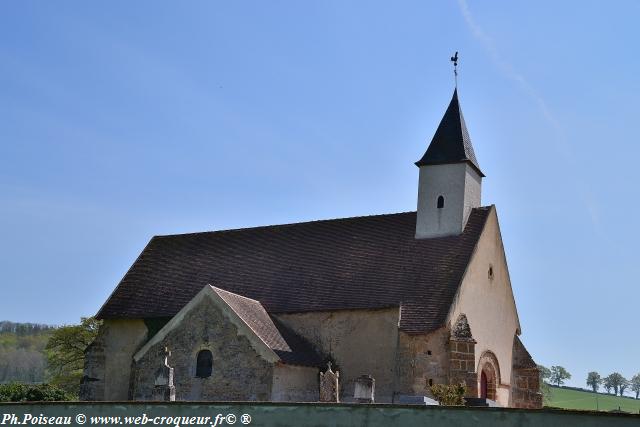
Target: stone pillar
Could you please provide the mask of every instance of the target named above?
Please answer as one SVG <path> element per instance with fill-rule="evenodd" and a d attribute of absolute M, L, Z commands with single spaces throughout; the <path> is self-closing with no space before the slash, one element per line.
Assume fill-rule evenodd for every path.
<path fill-rule="evenodd" d="M 464 384 L 467 389 L 465 397 L 478 397 L 477 382 L 477 377 L 475 363 L 475 347 L 476 341 L 473 339 L 466 315 L 461 314 L 458 318 L 450 336 L 449 343 L 449 384 Z"/>
<path fill-rule="evenodd" d="M 319 394 L 321 402 L 339 402 L 339 371 L 333 372 L 331 368 L 331 362 L 328 362 L 326 372 L 320 372 L 320 390 Z"/>
<path fill-rule="evenodd" d="M 370 375 L 362 375 L 355 380 L 355 387 L 354 396 L 355 400 L 359 403 L 374 403 L 375 387 L 375 379 Z"/>
<path fill-rule="evenodd" d="M 172 354 L 166 347 L 164 361 L 161 366 L 156 372 L 156 376 L 153 393 L 153 401 L 175 401 L 175 390 L 173 378 L 175 370 L 168 365 L 168 357 Z"/>

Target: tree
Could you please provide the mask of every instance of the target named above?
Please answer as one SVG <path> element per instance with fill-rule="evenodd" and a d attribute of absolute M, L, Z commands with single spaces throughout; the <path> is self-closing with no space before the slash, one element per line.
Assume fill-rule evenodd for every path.
<path fill-rule="evenodd" d="M 78 396 L 80 382 L 82 375 L 84 360 L 84 352 L 88 345 L 94 340 L 97 335 L 98 329 L 101 323 L 92 317 L 87 318 L 81 318 L 81 323 L 77 325 L 64 326 L 55 330 L 49 339 L 46 348 L 46 354 L 48 359 L 50 380 L 51 384 L 60 387 L 68 393 L 74 396 Z"/>
<path fill-rule="evenodd" d="M 635 392 L 635 398 L 638 399 L 640 395 L 640 373 L 639 373 L 635 375 L 631 378 L 630 385 L 632 391 Z"/>
<path fill-rule="evenodd" d="M 571 374 L 562 366 L 552 366 L 550 370 L 551 372 L 550 379 L 551 383 L 555 384 L 559 387 L 560 385 L 564 384 L 564 380 L 571 378 Z"/>
<path fill-rule="evenodd" d="M 619 395 L 622 396 L 623 396 L 626 389 L 630 384 L 628 380 L 625 378 L 623 376 L 620 384 L 619 387 Z"/>
<path fill-rule="evenodd" d="M 21 324 L 3 321 L 0 324 L 0 384 L 16 382 L 27 383 L 43 383 L 45 379 L 46 358 L 43 351 L 54 328 L 33 324 Z M 16 332 L 20 330 L 20 336 Z"/>
<path fill-rule="evenodd" d="M 551 375 L 551 370 L 543 365 L 537 365 L 539 372 L 539 376 L 540 392 L 542 393 L 544 402 L 548 404 L 551 400 L 551 388 L 548 383 Z"/>
<path fill-rule="evenodd" d="M 548 368 L 542 365 L 537 365 L 539 371 L 540 377 L 541 382 L 548 382 L 551 375 L 551 370 Z"/>
<path fill-rule="evenodd" d="M 593 392 L 597 392 L 599 387 L 602 383 L 602 378 L 597 372 L 593 371 L 588 373 L 587 381 L 586 382 L 588 386 L 590 386 L 593 390 Z"/>
<path fill-rule="evenodd" d="M 613 383 L 611 377 L 611 375 L 608 376 L 604 378 L 603 379 L 603 386 L 608 394 L 610 394 L 610 392 L 613 387 Z"/>
<path fill-rule="evenodd" d="M 70 400 L 71 396 L 63 390 L 55 386 L 48 384 L 28 384 L 16 383 L 0 384 L 0 402 L 20 402 L 51 401 L 66 401 Z"/>
<path fill-rule="evenodd" d="M 615 372 L 611 374 L 606 378 L 609 378 L 609 382 L 614 391 L 614 395 L 618 394 L 619 390 L 623 389 L 624 384 L 626 383 L 626 379 L 620 374 L 617 372 Z"/>

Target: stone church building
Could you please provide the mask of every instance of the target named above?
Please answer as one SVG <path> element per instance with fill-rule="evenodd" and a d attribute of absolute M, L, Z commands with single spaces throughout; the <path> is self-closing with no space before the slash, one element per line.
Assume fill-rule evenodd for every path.
<path fill-rule="evenodd" d="M 403 396 L 431 396 L 430 384 L 466 383 L 468 396 L 492 399 L 502 406 L 540 408 L 538 368 L 520 340 L 521 328 L 514 299 L 495 206 L 481 205 L 481 183 L 484 176 L 475 155 L 455 91 L 448 107 L 424 156 L 417 163 L 419 174 L 417 211 L 251 228 L 153 237 L 97 314 L 104 322 L 95 341 L 87 348 L 81 398 L 85 400 L 154 400 L 156 388 L 171 376 L 176 400 L 211 401 L 319 401 L 319 377 L 330 361 L 339 375 L 339 401 L 353 403 L 358 379 L 365 375 L 375 380 L 375 403 L 399 402 Z"/>

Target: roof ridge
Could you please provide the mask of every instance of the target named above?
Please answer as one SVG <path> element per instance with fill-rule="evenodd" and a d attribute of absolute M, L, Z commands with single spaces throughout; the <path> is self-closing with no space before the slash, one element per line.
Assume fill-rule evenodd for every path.
<path fill-rule="evenodd" d="M 211 284 L 207 284 L 210 286 L 217 292 L 218 290 L 232 295 L 246 299 L 258 304 L 262 305 L 259 300 L 253 299 L 240 294 L 229 291 Z"/>
<path fill-rule="evenodd" d="M 414 211 L 409 211 L 381 214 L 362 215 L 356 216 L 324 219 L 304 221 L 288 223 L 268 225 L 263 225 L 250 227 L 215 230 L 196 232 L 159 235 L 152 236 L 155 238 L 163 238 L 179 236 L 200 235 L 217 233 L 238 232 L 238 231 L 253 230 L 267 229 L 292 226 L 296 225 L 311 224 L 347 220 L 354 220 L 364 218 L 373 218 L 386 217 L 398 215 L 404 215 L 416 213 L 415 209 Z"/>
<path fill-rule="evenodd" d="M 276 343 L 270 343 L 264 335 L 263 331 L 257 329 L 256 322 L 260 322 L 260 320 L 256 318 L 252 318 L 242 311 L 239 310 L 240 307 L 234 307 L 233 301 L 228 301 L 218 294 L 229 307 L 245 324 L 253 333 L 260 340 L 269 348 L 274 352 Z M 259 301 L 249 298 L 244 297 L 241 295 L 226 291 L 227 293 L 247 299 L 253 302 L 257 303 L 259 312 L 264 313 L 273 326 L 277 329 L 273 321 L 264 307 Z M 280 337 L 286 346 L 291 350 L 290 346 L 278 331 Z M 256 306 L 251 308 L 255 310 Z M 214 290 L 214 292 L 218 292 Z"/>

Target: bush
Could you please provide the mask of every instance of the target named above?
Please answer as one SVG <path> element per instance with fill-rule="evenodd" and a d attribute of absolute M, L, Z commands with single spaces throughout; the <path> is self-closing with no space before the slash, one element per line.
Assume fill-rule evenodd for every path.
<path fill-rule="evenodd" d="M 71 396 L 63 390 L 53 385 L 47 384 L 37 384 L 10 383 L 6 384 L 0 384 L 0 402 L 22 402 L 27 401 L 31 402 L 40 401 L 67 401 L 71 400 Z"/>
<path fill-rule="evenodd" d="M 465 403 L 464 398 L 466 391 L 466 386 L 462 384 L 453 384 L 449 385 L 441 384 L 436 384 L 430 387 L 431 392 L 440 405 L 449 406 L 464 406 Z"/>

